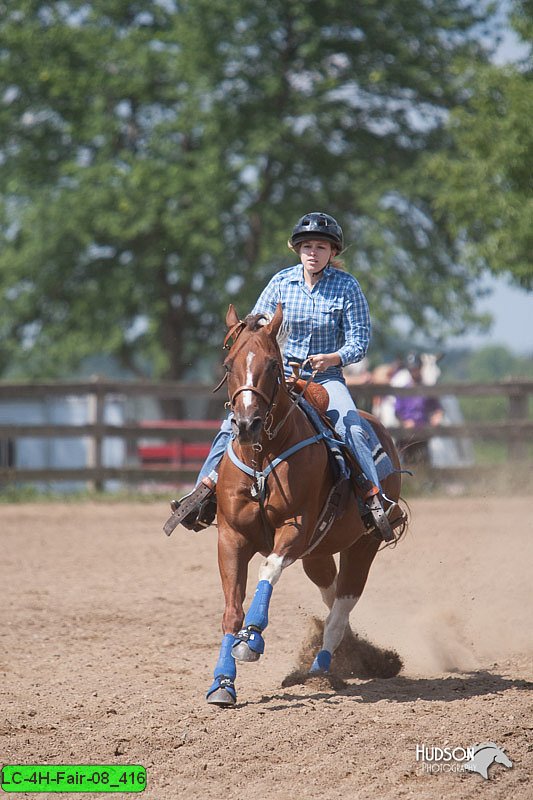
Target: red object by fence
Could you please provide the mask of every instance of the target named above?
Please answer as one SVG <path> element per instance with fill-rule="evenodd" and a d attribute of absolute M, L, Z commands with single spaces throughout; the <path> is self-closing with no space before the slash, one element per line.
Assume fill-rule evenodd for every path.
<path fill-rule="evenodd" d="M 158 465 L 162 464 L 181 467 L 186 466 L 201 465 L 207 456 L 211 446 L 210 442 L 198 441 L 186 441 L 178 438 L 174 441 L 154 444 L 140 444 L 137 449 L 139 460 L 144 466 Z M 216 432 L 220 426 L 220 421 L 215 420 L 199 421 L 173 420 L 164 420 L 160 421 L 142 421 L 141 426 L 147 428 L 147 433 L 151 427 L 175 429 L 178 435 L 180 431 L 205 430 Z"/>

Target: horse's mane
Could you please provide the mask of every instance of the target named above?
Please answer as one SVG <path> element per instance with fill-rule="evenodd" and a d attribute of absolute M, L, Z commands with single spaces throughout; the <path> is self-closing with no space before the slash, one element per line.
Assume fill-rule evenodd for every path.
<path fill-rule="evenodd" d="M 264 311 L 264 313 L 250 314 L 245 317 L 244 322 L 247 330 L 251 332 L 256 332 L 266 325 L 271 321 L 273 315 Z M 277 336 L 277 342 L 281 352 L 283 353 L 289 334 L 289 326 L 283 321 Z"/>
<path fill-rule="evenodd" d="M 256 332 L 262 327 L 266 325 L 271 320 L 271 315 L 264 313 L 259 313 L 255 314 L 250 314 L 245 317 L 244 322 L 248 331 L 252 332 Z"/>

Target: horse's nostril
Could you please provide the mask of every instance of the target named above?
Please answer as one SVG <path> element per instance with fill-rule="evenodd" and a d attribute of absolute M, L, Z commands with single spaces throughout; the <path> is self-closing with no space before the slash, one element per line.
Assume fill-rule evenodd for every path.
<path fill-rule="evenodd" d="M 250 427 L 250 431 L 253 433 L 257 433 L 261 430 L 262 422 L 261 417 L 257 416 L 251 421 Z"/>
<path fill-rule="evenodd" d="M 238 419 L 234 418 L 232 421 L 232 427 L 235 434 L 239 437 L 241 441 L 256 440 L 261 431 L 262 425 L 261 417 L 255 415 L 251 420 L 246 418 L 242 419 Z"/>

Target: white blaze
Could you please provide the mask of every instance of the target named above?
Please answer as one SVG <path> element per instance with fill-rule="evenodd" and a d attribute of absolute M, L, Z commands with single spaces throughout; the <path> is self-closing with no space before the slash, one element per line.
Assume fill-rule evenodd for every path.
<path fill-rule="evenodd" d="M 252 380 L 252 372 L 251 368 L 255 353 L 249 352 L 246 359 L 246 365 L 247 369 L 245 383 L 247 385 L 253 385 Z M 252 391 L 244 391 L 242 396 L 243 402 L 244 407 L 247 408 L 251 405 L 253 397 Z"/>

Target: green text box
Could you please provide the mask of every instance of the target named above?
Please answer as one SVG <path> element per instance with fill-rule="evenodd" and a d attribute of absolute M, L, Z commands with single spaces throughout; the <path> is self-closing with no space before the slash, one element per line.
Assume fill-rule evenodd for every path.
<path fill-rule="evenodd" d="M 7 765 L 2 768 L 0 785 L 4 792 L 38 792 L 42 793 L 57 792 L 143 792 L 146 786 L 146 769 L 139 765 Z"/>

